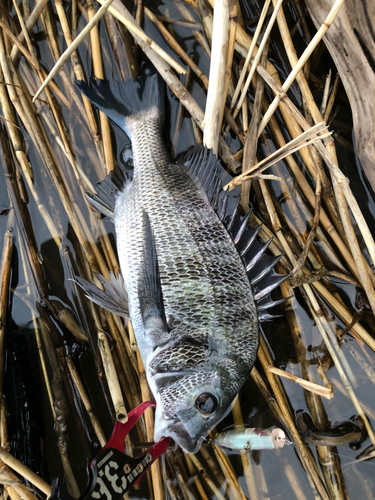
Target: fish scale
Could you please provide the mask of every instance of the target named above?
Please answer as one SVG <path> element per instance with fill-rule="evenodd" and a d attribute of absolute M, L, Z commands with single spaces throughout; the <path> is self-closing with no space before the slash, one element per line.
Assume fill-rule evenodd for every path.
<path fill-rule="evenodd" d="M 222 181 L 226 174 L 217 159 L 205 147 L 197 146 L 176 162 L 171 159 L 162 137 L 163 108 L 159 78 L 155 74 L 138 82 L 130 81 L 120 84 L 96 81 L 91 88 L 81 81 L 78 85 L 85 95 L 126 132 L 132 142 L 134 173 L 132 182 L 124 172 L 124 186 L 121 190 L 121 172 L 111 174 L 97 185 L 98 193 L 88 196 L 93 205 L 114 219 L 118 252 L 123 281 L 110 275 L 110 282 L 99 276 L 103 291 L 79 277 L 76 281 L 85 289 L 86 295 L 101 306 L 131 319 L 151 390 L 157 403 L 155 418 L 155 441 L 167 435 L 187 452 L 196 452 L 205 436 L 230 411 L 231 403 L 250 373 L 258 348 L 258 320 L 268 320 L 271 316 L 263 310 L 274 305 L 269 294 L 285 278 L 273 273 L 273 266 L 279 259 L 264 258 L 265 247 L 257 242 L 258 229 L 250 229 L 238 212 L 238 196 L 222 192 Z M 248 274 L 255 280 L 261 313 L 258 309 Z"/>
<path fill-rule="evenodd" d="M 115 223 L 121 269 L 129 267 L 125 280 L 131 306 L 139 321 L 133 325 L 137 336 L 142 336 L 142 318 L 137 312 L 137 288 L 134 284 L 135 270 L 140 257 L 132 250 L 142 245 L 140 229 L 137 233 L 129 228 L 130 215 L 140 211 L 140 205 L 147 212 L 155 239 L 166 315 L 175 317 L 174 338 L 179 332 L 176 322 L 187 322 L 192 327 L 188 333 L 191 337 L 206 342 L 208 336 L 221 334 L 223 343 L 235 346 L 237 351 L 243 351 L 245 342 L 238 342 L 234 327 L 238 329 L 241 321 L 245 329 L 250 327 L 257 332 L 255 305 L 247 276 L 231 238 L 213 210 L 205 194 L 197 189 L 185 168 L 172 162 L 163 147 L 160 136 L 156 133 L 158 127 L 152 120 L 146 119 L 135 127 L 132 138 L 134 161 L 134 173 L 133 182 L 127 194 L 128 199 L 121 202 L 123 213 L 115 213 Z M 127 238 L 124 243 L 119 235 L 131 233 L 131 239 Z M 181 335 L 187 335 L 186 328 Z M 149 139 L 146 143 L 144 137 Z"/>

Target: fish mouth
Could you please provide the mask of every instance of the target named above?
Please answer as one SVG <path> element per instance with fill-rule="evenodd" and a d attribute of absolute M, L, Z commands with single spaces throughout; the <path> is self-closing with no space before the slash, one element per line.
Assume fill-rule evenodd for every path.
<path fill-rule="evenodd" d="M 187 453 L 196 453 L 198 450 L 203 439 L 196 439 L 192 438 L 185 428 L 183 424 L 177 417 L 169 419 L 167 419 L 156 410 L 155 419 L 155 426 L 154 441 L 156 442 L 166 437 L 170 438 Z"/>
<path fill-rule="evenodd" d="M 161 439 L 165 437 L 169 437 L 179 446 L 187 453 L 196 453 L 200 446 L 200 441 L 193 439 L 183 426 L 183 425 L 179 419 L 174 419 L 169 421 L 168 427 L 164 429 L 164 432 L 158 431 L 155 430 L 155 441 L 159 441 Z"/>

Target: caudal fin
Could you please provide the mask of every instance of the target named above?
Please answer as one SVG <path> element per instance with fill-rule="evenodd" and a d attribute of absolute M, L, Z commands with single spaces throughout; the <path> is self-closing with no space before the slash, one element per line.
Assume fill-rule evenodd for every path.
<path fill-rule="evenodd" d="M 149 76 L 144 73 L 139 79 L 122 82 L 102 80 L 98 79 L 92 80 L 90 86 L 82 81 L 76 81 L 76 85 L 83 94 L 97 107 L 102 111 L 115 123 L 128 134 L 127 119 L 128 117 L 137 115 L 151 108 L 156 107 L 160 110 L 159 113 L 161 121 L 163 119 L 164 101 L 164 84 L 159 74 L 155 73 Z"/>

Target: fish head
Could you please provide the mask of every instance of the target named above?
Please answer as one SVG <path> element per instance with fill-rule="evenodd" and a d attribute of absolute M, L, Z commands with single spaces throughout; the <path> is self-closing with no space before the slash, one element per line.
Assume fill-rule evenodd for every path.
<path fill-rule="evenodd" d="M 167 372 L 155 374 L 150 381 L 157 404 L 155 418 L 155 442 L 163 437 L 171 437 L 185 452 L 196 453 L 199 449 L 200 445 L 212 428 L 225 417 L 230 410 L 234 399 L 249 373 L 250 369 L 246 369 L 244 374 L 243 367 L 237 361 L 226 358 L 215 365 L 200 367 L 178 372 Z"/>

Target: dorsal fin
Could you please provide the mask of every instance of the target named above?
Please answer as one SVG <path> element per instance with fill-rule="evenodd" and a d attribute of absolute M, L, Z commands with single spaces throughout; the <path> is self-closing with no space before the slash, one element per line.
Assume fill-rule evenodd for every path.
<path fill-rule="evenodd" d="M 231 178 L 224 170 L 219 160 L 214 155 L 212 151 L 203 146 L 198 144 L 191 148 L 186 152 L 181 155 L 178 159 L 179 162 L 183 163 L 189 172 L 190 176 L 199 189 L 203 189 L 205 192 L 213 207 L 215 203 L 215 195 L 218 189 L 222 191 L 223 182 L 224 178 L 228 178 L 227 182 L 229 182 Z"/>
<path fill-rule="evenodd" d="M 257 240 L 261 225 L 256 228 L 251 228 L 248 224 L 251 212 L 242 218 L 238 210 L 240 195 L 240 187 L 229 192 L 222 189 L 231 179 L 230 175 L 225 171 L 220 162 L 211 151 L 201 145 L 197 145 L 192 148 L 179 159 L 185 165 L 198 188 L 204 190 L 213 208 L 231 236 L 242 259 L 254 291 L 254 298 L 259 309 L 258 320 L 263 321 L 269 320 L 273 317 L 262 310 L 279 304 L 287 299 L 274 302 L 271 298 L 271 292 L 279 286 L 289 275 L 278 275 L 273 269 L 282 256 L 272 257 L 266 254 L 267 248 L 271 244 L 272 239 L 264 244 Z"/>

